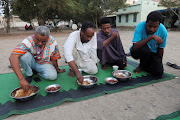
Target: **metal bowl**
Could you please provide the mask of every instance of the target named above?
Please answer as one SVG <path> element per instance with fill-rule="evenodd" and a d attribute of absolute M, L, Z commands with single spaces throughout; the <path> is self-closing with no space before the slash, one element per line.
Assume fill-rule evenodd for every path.
<path fill-rule="evenodd" d="M 45 89 L 45 91 L 49 93 L 53 93 L 58 92 L 61 88 L 62 87 L 58 84 L 54 84 L 47 86 Z"/>
<path fill-rule="evenodd" d="M 117 81 L 125 81 L 129 80 L 130 77 L 131 79 L 132 73 L 126 70 L 117 70 L 112 72 L 112 76 L 116 78 L 117 79 L 119 80 Z"/>
<path fill-rule="evenodd" d="M 77 81 L 78 85 L 79 85 L 84 88 L 89 88 L 94 87 L 97 83 L 99 79 L 95 76 L 89 75 L 85 75 L 87 76 L 82 76 L 84 77 L 84 81 L 87 81 L 91 84 L 87 85 L 86 85 L 79 83 L 78 79 Z"/>
<path fill-rule="evenodd" d="M 118 81 L 116 78 L 112 77 L 108 77 L 104 79 L 106 80 L 104 81 L 108 84 L 111 84 L 112 85 L 117 83 Z"/>
<path fill-rule="evenodd" d="M 19 87 L 15 89 L 10 93 L 10 97 L 14 98 L 16 101 L 21 101 L 19 102 L 23 101 L 27 101 L 32 99 L 36 96 L 40 89 L 38 86 L 34 85 L 30 85 L 30 89 L 32 89 L 34 93 L 34 94 L 31 95 L 26 97 L 15 97 L 16 91 L 23 88 Z"/>

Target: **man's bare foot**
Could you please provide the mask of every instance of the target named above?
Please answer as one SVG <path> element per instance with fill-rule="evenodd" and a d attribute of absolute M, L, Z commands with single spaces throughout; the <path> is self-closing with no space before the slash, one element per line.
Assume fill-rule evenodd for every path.
<path fill-rule="evenodd" d="M 74 70 L 73 72 L 70 68 L 69 74 L 68 72 L 68 76 L 73 77 L 75 76 Z"/>
<path fill-rule="evenodd" d="M 142 70 L 142 67 L 138 66 L 136 69 L 135 68 L 133 72 L 137 74 Z"/>
<path fill-rule="evenodd" d="M 105 64 L 106 65 L 102 65 L 101 68 L 103 70 L 107 70 L 107 65 Z"/>

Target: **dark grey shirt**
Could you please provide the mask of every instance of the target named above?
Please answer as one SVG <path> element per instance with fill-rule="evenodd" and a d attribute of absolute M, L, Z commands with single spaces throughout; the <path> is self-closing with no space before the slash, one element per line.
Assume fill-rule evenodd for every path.
<path fill-rule="evenodd" d="M 120 60 L 126 60 L 125 52 L 124 51 L 118 30 L 111 28 L 110 34 L 107 36 L 100 30 L 97 34 L 97 51 L 98 57 L 100 60 L 101 65 L 103 65 L 107 63 L 107 62 L 110 63 L 115 63 Z M 104 41 L 111 37 L 112 33 L 112 32 L 116 32 L 118 33 L 118 37 L 117 38 L 112 40 L 107 46 L 103 47 L 103 41 Z"/>

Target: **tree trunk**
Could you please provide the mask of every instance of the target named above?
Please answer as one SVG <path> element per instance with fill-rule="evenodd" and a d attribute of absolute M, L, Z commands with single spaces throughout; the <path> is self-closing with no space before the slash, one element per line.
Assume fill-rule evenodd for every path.
<path fill-rule="evenodd" d="M 10 33 L 10 16 L 7 16 L 7 22 L 6 33 Z"/>
<path fill-rule="evenodd" d="M 5 14 L 7 19 L 6 22 L 7 24 L 6 29 L 6 33 L 10 33 L 10 15 L 9 4 L 10 6 L 9 0 L 6 0 L 8 1 L 4 1 L 6 2 L 4 7 L 5 9 Z"/>
<path fill-rule="evenodd" d="M 44 26 L 45 25 L 45 21 L 42 19 L 38 18 L 38 24 L 39 26 L 42 25 Z"/>

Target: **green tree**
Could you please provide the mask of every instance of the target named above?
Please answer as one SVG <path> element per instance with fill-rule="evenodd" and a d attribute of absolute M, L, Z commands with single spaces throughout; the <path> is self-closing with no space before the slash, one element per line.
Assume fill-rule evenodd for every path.
<path fill-rule="evenodd" d="M 75 23 L 87 21 L 91 21 L 97 24 L 100 18 L 101 17 L 106 15 L 106 10 L 109 14 L 115 11 L 116 11 L 123 6 L 124 6 L 125 0 L 12 0 L 12 7 L 13 13 L 17 15 L 24 21 L 31 23 L 32 19 L 37 19 L 39 25 L 44 25 L 45 21 L 49 20 L 53 21 L 54 25 L 57 25 L 60 20 L 68 20 L 72 19 Z"/>
<path fill-rule="evenodd" d="M 103 10 L 101 6 L 102 6 L 102 0 L 95 0 L 97 1 L 93 0 L 90 0 L 85 3 L 84 4 L 84 17 L 83 15 L 84 21 L 90 21 L 96 24 L 97 27 L 98 20 L 99 20 L 102 15 L 103 17 Z"/>
<path fill-rule="evenodd" d="M 102 7 L 104 10 L 104 14 L 105 16 L 109 14 L 113 14 L 111 13 L 116 12 L 118 11 L 118 9 L 125 7 L 125 2 L 128 0 L 102 0 L 103 2 Z"/>
<path fill-rule="evenodd" d="M 180 12 L 177 13 L 173 8 L 176 8 L 174 7 L 179 8 L 179 12 L 180 10 L 180 1 L 178 0 L 161 0 L 160 3 L 161 5 L 166 7 L 172 11 L 176 16 L 177 14 L 179 21 L 180 19 Z M 178 15 L 178 13 L 179 13 L 179 14 Z"/>
<path fill-rule="evenodd" d="M 24 21 L 31 23 L 32 19 L 37 19 L 39 25 L 45 25 L 45 21 L 50 20 L 52 20 L 56 26 L 60 19 L 61 20 L 66 20 L 70 18 L 71 14 L 74 14 L 74 5 L 73 0 L 13 0 L 12 5 L 13 13 L 17 15 Z"/>
<path fill-rule="evenodd" d="M 37 12 L 36 9 L 37 11 L 36 6 L 36 1 L 34 0 L 13 0 L 12 3 L 13 14 L 18 15 L 20 19 L 27 22 L 31 24 L 32 20 L 36 17 Z"/>
<path fill-rule="evenodd" d="M 112 12 L 117 12 L 118 9 L 124 7 L 125 5 L 126 0 L 76 0 L 76 2 L 82 5 L 83 9 L 84 10 L 80 13 L 82 14 L 76 14 L 75 18 L 74 19 L 75 23 L 80 22 L 87 21 L 87 20 L 95 23 L 97 27 L 97 25 L 99 20 L 102 16 L 106 16 L 106 15 L 114 13 Z"/>

